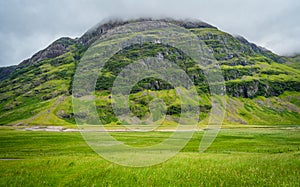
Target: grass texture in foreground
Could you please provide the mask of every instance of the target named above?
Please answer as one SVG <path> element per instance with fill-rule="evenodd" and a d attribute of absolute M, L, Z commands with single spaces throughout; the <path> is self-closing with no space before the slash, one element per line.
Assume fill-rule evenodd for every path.
<path fill-rule="evenodd" d="M 183 150 L 177 155 L 166 162 L 155 166 L 140 168 L 123 167 L 107 161 L 103 159 L 90 149 L 78 132 L 40 132 L 13 130 L 9 127 L 1 127 L 0 134 L 0 186 L 299 186 L 300 177 L 300 128 L 246 128 L 222 129 L 211 147 L 203 154 L 198 153 L 198 146 L 204 132 L 197 132 Z M 113 136 L 129 145 L 138 146 L 147 146 L 147 142 L 157 142 L 169 136 L 171 132 L 152 132 L 148 134 L 135 132 L 113 132 Z"/>

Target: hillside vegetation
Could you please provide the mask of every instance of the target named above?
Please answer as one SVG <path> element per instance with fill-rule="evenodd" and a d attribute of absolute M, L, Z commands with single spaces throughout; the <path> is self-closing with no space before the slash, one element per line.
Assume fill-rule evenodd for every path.
<path fill-rule="evenodd" d="M 225 80 L 227 96 L 227 106 L 224 124 L 277 125 L 291 125 L 300 124 L 300 68 L 296 57 L 288 61 L 286 57 L 281 57 L 257 46 L 240 37 L 235 37 L 203 22 L 188 24 L 184 22 L 176 21 L 174 23 L 185 27 L 205 42 L 219 63 Z M 30 59 L 23 61 L 19 66 L 0 68 L 0 125 L 10 124 L 37 125 L 61 125 L 65 126 L 75 124 L 74 115 L 72 107 L 72 82 L 76 67 L 84 53 L 92 43 L 109 29 L 127 22 L 109 22 L 91 30 L 78 39 L 62 38 L 56 41 L 47 48 L 39 52 Z M 115 117 L 111 105 L 111 88 L 116 77 L 125 66 L 136 60 L 151 56 L 154 57 L 159 56 L 174 62 L 186 71 L 195 84 L 201 100 L 197 105 L 200 106 L 200 112 L 201 124 L 205 125 L 206 120 L 211 108 L 209 89 L 202 70 L 191 59 L 175 48 L 161 44 L 146 43 L 142 45 L 134 45 L 121 51 L 110 59 L 103 69 L 97 81 L 95 94 L 97 110 L 100 118 L 104 124 L 118 125 L 120 121 Z M 140 81 L 133 89 L 130 96 L 130 108 L 135 115 L 140 118 L 146 118 L 149 113 L 149 103 L 155 98 L 160 98 L 164 100 L 167 108 L 166 112 L 169 117 L 165 119 L 163 125 L 171 125 L 176 122 L 181 112 L 180 101 L 174 89 L 166 82 L 154 78 Z"/>

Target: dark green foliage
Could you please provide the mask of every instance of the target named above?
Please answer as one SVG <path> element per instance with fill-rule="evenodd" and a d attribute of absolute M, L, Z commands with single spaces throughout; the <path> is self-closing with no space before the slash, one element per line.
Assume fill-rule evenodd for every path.
<path fill-rule="evenodd" d="M 181 105 L 172 105 L 168 107 L 167 110 L 167 114 L 170 115 L 178 115 L 178 117 L 181 113 Z"/>
<path fill-rule="evenodd" d="M 17 66 L 4 80 L 0 81 L 0 123 L 3 124 L 24 119 L 36 115 L 44 110 L 50 111 L 56 118 L 64 120 L 69 123 L 74 123 L 74 115 L 72 111 L 72 103 L 70 100 L 64 104 L 61 103 L 55 104 L 55 100 L 61 96 L 68 97 L 72 94 L 72 90 L 73 78 L 77 65 L 89 46 L 83 45 L 67 39 L 65 40 L 59 40 L 56 42 L 72 42 L 65 45 L 68 46 L 67 52 L 54 58 L 49 58 L 23 66 Z M 299 70 L 280 63 L 283 59 L 270 52 L 263 50 L 252 44 L 248 43 L 241 38 L 237 38 L 213 28 L 192 28 L 191 31 L 197 35 L 207 46 L 206 46 L 213 54 L 218 61 L 225 80 L 227 96 L 254 99 L 260 96 L 268 97 L 279 96 L 286 93 L 286 91 L 300 91 L 300 74 Z M 203 69 L 195 63 L 192 59 L 176 48 L 167 45 L 150 43 L 145 43 L 142 45 L 134 45 L 126 48 L 120 51 L 107 62 L 102 70 L 96 83 L 96 90 L 97 94 L 102 94 L 100 99 L 102 103 L 97 104 L 98 114 L 103 123 L 118 123 L 118 119 L 115 116 L 109 102 L 103 101 L 103 97 L 107 98 L 111 93 L 111 89 L 116 78 L 123 69 L 128 65 L 138 60 L 146 59 L 148 57 L 159 57 L 175 63 L 186 72 L 196 87 L 197 92 L 202 96 L 209 96 L 210 90 Z M 140 95 L 145 91 L 156 91 L 163 95 L 163 100 L 168 100 L 168 97 L 174 98 L 175 94 L 165 95 L 168 91 L 173 91 L 173 86 L 164 80 L 156 78 L 146 78 L 138 82 L 130 89 L 133 96 L 130 108 L 134 115 L 142 119 L 149 114 L 149 103 L 152 98 L 147 98 Z M 173 116 L 179 116 L 181 112 L 180 102 L 174 100 L 167 102 L 167 114 Z M 249 106 L 245 106 L 245 111 L 239 111 L 239 115 L 246 119 L 250 120 L 251 116 L 246 112 L 252 110 L 256 113 L 257 109 Z M 207 115 L 211 108 L 210 102 L 206 101 L 200 104 L 200 110 L 205 113 L 203 116 Z M 39 106 L 33 109 L 33 113 L 24 112 L 24 115 L 16 115 L 14 114 L 34 106 Z M 299 106 L 297 101 L 288 101 Z M 290 112 L 288 115 L 295 115 Z M 86 88 L 81 88 L 83 92 Z M 30 104 L 26 101 L 31 100 Z M 4 71 L 2 67 L 0 71 Z"/>
<path fill-rule="evenodd" d="M 243 78 L 241 77 L 245 76 L 252 76 L 259 71 L 259 69 L 258 67 L 254 67 L 250 66 L 251 67 L 244 66 L 244 68 L 233 68 L 235 67 L 223 69 L 222 70 L 225 81 L 237 79 Z"/>

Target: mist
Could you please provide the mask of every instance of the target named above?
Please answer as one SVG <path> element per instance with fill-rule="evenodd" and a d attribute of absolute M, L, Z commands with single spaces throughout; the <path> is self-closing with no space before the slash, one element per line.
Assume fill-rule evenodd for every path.
<path fill-rule="evenodd" d="M 55 40 L 61 37 L 66 36 L 74 38 L 79 37 L 89 29 L 98 23 L 111 18 L 131 19 L 142 17 L 151 17 L 155 18 L 168 17 L 179 19 L 196 19 L 201 20 L 217 27 L 222 30 L 234 35 L 241 35 L 250 41 L 268 49 L 280 55 L 289 55 L 300 53 L 300 1 L 296 0 L 268 0 L 264 1 L 256 0 L 249 1 L 231 0 L 226 1 L 218 0 L 203 1 L 201 0 L 189 0 L 178 2 L 170 0 L 153 0 L 149 1 L 135 0 L 112 0 L 108 1 L 96 0 L 80 0 L 76 1 L 68 0 L 37 1 L 31 0 L 23 1 L 19 0 L 0 1 L 0 66 L 6 66 L 19 64 L 23 60 L 30 57 L 38 51 L 46 47 Z"/>

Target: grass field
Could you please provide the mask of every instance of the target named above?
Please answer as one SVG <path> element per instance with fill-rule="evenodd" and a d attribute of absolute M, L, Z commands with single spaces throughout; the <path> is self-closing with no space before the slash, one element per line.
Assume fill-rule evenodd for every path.
<path fill-rule="evenodd" d="M 200 154 L 198 150 L 199 144 L 204 132 L 197 132 L 186 146 L 178 155 L 163 163 L 151 167 L 133 168 L 120 166 L 105 160 L 92 151 L 78 132 L 50 132 L 17 130 L 12 127 L 0 127 L 0 186 L 300 186 L 300 129 L 295 127 L 291 128 L 270 127 L 266 128 L 242 128 L 222 129 L 214 142 L 205 153 Z M 112 135 L 130 145 L 139 146 L 150 141 L 158 141 L 162 138 L 169 136 L 171 132 L 151 132 L 148 137 L 137 132 L 114 132 Z"/>

